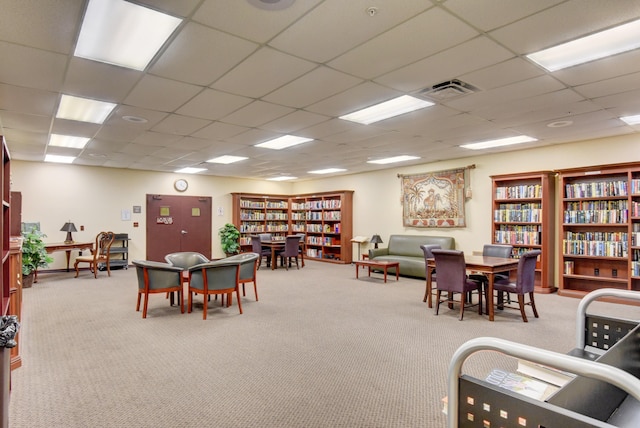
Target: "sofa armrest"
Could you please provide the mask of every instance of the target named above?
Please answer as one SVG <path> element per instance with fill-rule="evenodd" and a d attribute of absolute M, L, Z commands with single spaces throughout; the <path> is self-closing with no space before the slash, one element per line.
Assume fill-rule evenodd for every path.
<path fill-rule="evenodd" d="M 378 256 L 389 255 L 389 251 L 388 248 L 381 248 L 375 249 L 369 249 L 369 258 L 370 260 Z"/>

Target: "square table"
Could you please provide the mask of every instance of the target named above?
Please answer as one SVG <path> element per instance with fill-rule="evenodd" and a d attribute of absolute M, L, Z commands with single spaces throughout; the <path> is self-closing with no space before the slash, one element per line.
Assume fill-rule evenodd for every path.
<path fill-rule="evenodd" d="M 489 320 L 494 322 L 494 305 L 493 298 L 494 276 L 497 273 L 514 270 L 517 270 L 519 259 L 494 257 L 490 257 L 479 255 L 472 255 L 464 254 L 466 269 L 486 275 L 488 279 L 487 294 L 487 303 Z M 432 308 L 432 272 L 436 269 L 435 259 L 431 258 L 427 260 L 427 271 L 426 286 L 428 303 L 428 307 Z"/>
<path fill-rule="evenodd" d="M 371 268 L 378 268 L 383 270 L 384 274 L 384 282 L 387 283 L 387 276 L 388 268 L 395 268 L 396 278 L 397 282 L 399 279 L 399 262 L 387 261 L 364 260 L 355 262 L 356 270 L 356 279 L 360 278 L 359 277 L 359 266 L 368 267 L 368 276 L 371 277 Z"/>

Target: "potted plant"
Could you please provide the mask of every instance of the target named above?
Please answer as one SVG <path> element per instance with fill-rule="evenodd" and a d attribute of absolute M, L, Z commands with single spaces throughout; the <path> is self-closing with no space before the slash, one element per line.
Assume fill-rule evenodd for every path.
<path fill-rule="evenodd" d="M 222 249 L 227 256 L 239 253 L 240 248 L 239 239 L 240 233 L 236 226 L 230 223 L 226 223 L 223 227 L 219 229 L 218 234 L 221 240 Z"/>
<path fill-rule="evenodd" d="M 22 253 L 22 262 L 23 288 L 31 287 L 34 278 L 35 272 L 38 268 L 47 267 L 49 263 L 53 262 L 53 258 L 46 252 L 45 245 L 42 238 L 47 236 L 33 228 L 32 230 L 23 232 Z"/>

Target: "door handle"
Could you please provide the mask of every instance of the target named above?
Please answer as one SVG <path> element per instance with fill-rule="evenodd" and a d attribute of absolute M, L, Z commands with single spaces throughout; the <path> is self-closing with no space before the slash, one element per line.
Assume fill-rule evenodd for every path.
<path fill-rule="evenodd" d="M 181 234 L 186 235 L 188 232 L 185 230 L 181 230 Z"/>

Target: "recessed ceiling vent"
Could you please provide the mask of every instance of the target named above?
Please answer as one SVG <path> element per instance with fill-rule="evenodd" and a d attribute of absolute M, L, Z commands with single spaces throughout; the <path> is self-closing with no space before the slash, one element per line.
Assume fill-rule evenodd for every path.
<path fill-rule="evenodd" d="M 474 93 L 479 89 L 469 84 L 456 79 L 452 80 L 446 81 L 435 85 L 429 88 L 424 89 L 418 92 L 418 96 L 438 101 L 443 101 L 452 99 L 457 97 Z"/>

